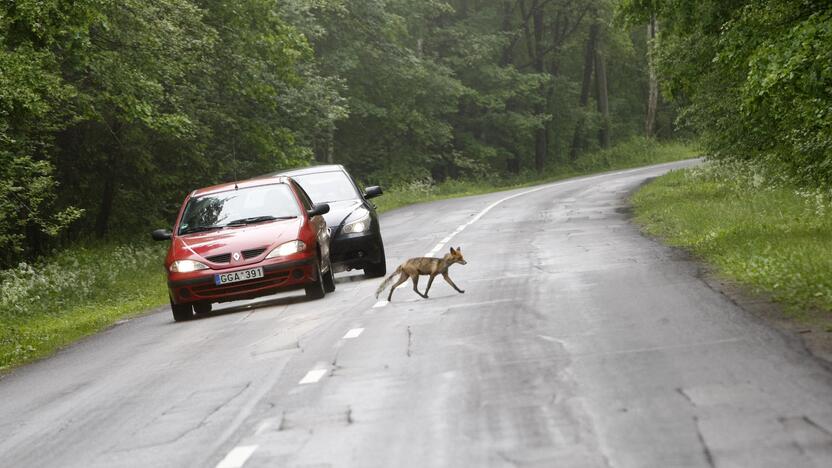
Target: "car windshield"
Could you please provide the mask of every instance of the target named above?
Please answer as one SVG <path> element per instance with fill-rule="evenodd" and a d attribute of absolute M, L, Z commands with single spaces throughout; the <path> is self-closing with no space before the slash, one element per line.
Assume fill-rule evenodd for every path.
<path fill-rule="evenodd" d="M 324 203 L 358 199 L 359 196 L 354 186 L 345 173 L 341 171 L 334 171 L 330 172 L 324 172 L 301 175 L 293 177 L 307 193 L 314 203 Z"/>
<path fill-rule="evenodd" d="M 283 219 L 297 218 L 301 213 L 296 199 L 290 188 L 285 183 L 268 185 L 227 191 L 203 196 L 191 199 L 184 210 L 178 231 L 179 235 L 225 228 L 231 226 L 239 226 L 273 221 Z"/>

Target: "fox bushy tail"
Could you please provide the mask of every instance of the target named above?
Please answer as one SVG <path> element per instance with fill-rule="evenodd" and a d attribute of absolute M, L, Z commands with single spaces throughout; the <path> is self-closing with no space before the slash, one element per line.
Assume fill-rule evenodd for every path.
<path fill-rule="evenodd" d="M 397 269 L 382 282 L 377 289 L 375 296 L 377 299 L 381 293 L 392 283 L 396 276 L 401 273 L 401 265 Z"/>

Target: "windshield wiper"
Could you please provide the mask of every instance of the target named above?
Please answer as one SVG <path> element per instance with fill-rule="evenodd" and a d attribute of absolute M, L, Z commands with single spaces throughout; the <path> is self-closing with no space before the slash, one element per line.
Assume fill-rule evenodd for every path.
<path fill-rule="evenodd" d="M 180 235 L 182 235 L 194 233 L 203 232 L 220 229 L 224 229 L 224 226 L 210 225 L 212 226 L 199 226 L 189 227 L 180 231 Z"/>
<path fill-rule="evenodd" d="M 232 221 L 227 224 L 227 226 L 235 226 L 253 224 L 264 222 L 279 220 L 283 220 L 294 219 L 298 216 L 283 216 L 279 217 L 271 216 L 258 216 L 254 217 L 244 218 Z"/>

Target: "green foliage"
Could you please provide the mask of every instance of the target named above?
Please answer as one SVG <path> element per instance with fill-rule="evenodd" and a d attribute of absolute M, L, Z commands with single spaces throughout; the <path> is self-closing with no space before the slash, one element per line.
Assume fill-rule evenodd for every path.
<path fill-rule="evenodd" d="M 53 148 L 54 134 L 67 125 L 73 114 L 68 108 L 75 95 L 73 88 L 62 82 L 59 60 L 48 49 L 58 41 L 72 36 L 79 24 L 84 24 L 86 11 L 82 2 L 73 6 L 65 6 L 58 2 L 21 1 L 0 6 L 0 253 L 0 266 L 8 264 L 37 246 L 43 234 L 53 236 L 82 214 L 78 209 L 61 209 L 56 206 L 56 186 L 53 168 L 48 159 Z M 57 22 L 61 28 L 52 28 Z M 77 41 L 70 40 L 70 47 Z"/>
<path fill-rule="evenodd" d="M 69 235 L 129 235 L 157 223 L 168 223 L 188 189 L 234 177 L 243 177 L 309 162 L 312 150 L 301 144 L 300 127 L 324 114 L 336 114 L 334 104 L 323 110 L 315 109 L 320 94 L 333 91 L 304 83 L 301 64 L 313 55 L 304 36 L 280 17 L 271 1 L 251 0 L 232 2 L 180 0 L 140 1 L 91 0 L 74 2 L 24 0 L 0 5 L 0 194 L 4 202 L 0 206 L 0 267 L 26 255 L 35 256 L 57 242 L 54 235 L 76 221 Z"/>
<path fill-rule="evenodd" d="M 828 187 L 832 182 L 832 7 L 828 2 L 813 0 L 713 0 L 701 2 L 626 0 L 620 10 L 624 16 L 641 20 L 657 13 L 662 32 L 659 41 L 659 61 L 666 92 L 684 105 L 684 120 L 699 131 L 706 148 L 715 158 L 756 160 L 785 171 L 799 184 Z"/>
<path fill-rule="evenodd" d="M 10 263 L 20 257 L 24 250 L 27 234 L 32 236 L 32 230 L 54 237 L 64 228 L 83 214 L 81 210 L 71 207 L 58 211 L 54 210 L 55 188 L 56 184 L 52 174 L 52 168 L 46 161 L 36 161 L 24 156 L 15 157 L 0 154 L 0 265 Z"/>
<path fill-rule="evenodd" d="M 644 166 L 648 165 L 694 158 L 700 154 L 697 148 L 693 145 L 680 142 L 668 142 L 660 144 L 654 140 L 641 137 L 636 137 L 608 149 L 599 150 L 579 157 L 572 165 L 578 172 L 594 172 L 607 169 Z"/>
<path fill-rule="evenodd" d="M 765 164 L 731 161 L 674 172 L 648 185 L 633 197 L 638 220 L 650 234 L 662 237 L 672 245 L 689 249 L 717 268 L 719 273 L 767 294 L 786 305 L 791 314 L 807 319 L 813 309 L 822 309 L 828 322 L 832 308 L 832 275 L 828 266 L 832 260 L 829 246 L 832 241 L 832 192 L 822 189 L 807 190 L 781 178 L 770 179 L 770 170 Z"/>
<path fill-rule="evenodd" d="M 142 312 L 167 300 L 163 268 L 160 262 L 163 252 L 163 246 L 140 243 L 131 245 L 101 245 L 94 247 L 77 246 L 64 251 L 46 261 L 33 264 L 22 263 L 11 269 L 0 271 L 0 370 L 50 354 L 60 347 L 112 324 L 117 320 Z"/>

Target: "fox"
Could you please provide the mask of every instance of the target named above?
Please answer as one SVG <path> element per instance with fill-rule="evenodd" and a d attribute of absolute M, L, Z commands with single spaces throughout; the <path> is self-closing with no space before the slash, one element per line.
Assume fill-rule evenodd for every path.
<path fill-rule="evenodd" d="M 397 282 L 392 286 L 388 295 L 387 301 L 391 301 L 394 290 L 409 278 L 413 281 L 413 290 L 423 298 L 428 299 L 428 292 L 436 276 L 441 274 L 445 280 L 459 293 L 465 293 L 465 291 L 460 289 L 450 278 L 448 272 L 449 267 L 456 263 L 463 265 L 467 264 L 464 258 L 460 246 L 455 249 L 452 246 L 449 253 L 442 258 L 427 257 L 411 258 L 400 265 L 396 270 L 381 283 L 375 294 L 376 298 L 387 288 L 390 283 L 394 281 L 396 275 L 400 275 Z M 418 290 L 419 275 L 429 275 L 429 280 L 424 294 Z"/>

